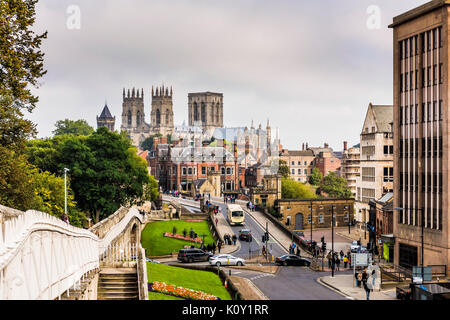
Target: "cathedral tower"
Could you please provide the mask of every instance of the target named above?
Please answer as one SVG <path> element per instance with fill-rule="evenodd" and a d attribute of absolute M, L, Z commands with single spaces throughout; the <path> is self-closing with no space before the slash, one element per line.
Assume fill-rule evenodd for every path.
<path fill-rule="evenodd" d="M 157 87 L 156 92 L 152 86 L 152 99 L 151 122 L 151 128 L 153 134 L 159 133 L 164 136 L 168 135 L 173 133 L 174 125 L 173 101 L 172 99 L 173 93 L 172 88 L 168 88 L 163 86 Z"/>
<path fill-rule="evenodd" d="M 188 100 L 189 126 L 199 126 L 206 130 L 210 129 L 219 128 L 223 128 L 223 94 L 220 93 L 205 92 L 201 93 L 189 93 Z"/>
<path fill-rule="evenodd" d="M 125 88 L 123 91 L 122 119 L 121 131 L 127 131 L 134 144 L 138 146 L 150 133 L 150 125 L 145 122 L 144 97 L 144 92 L 142 88 L 140 92 L 134 88 L 132 90 L 128 89 L 126 94 Z"/>

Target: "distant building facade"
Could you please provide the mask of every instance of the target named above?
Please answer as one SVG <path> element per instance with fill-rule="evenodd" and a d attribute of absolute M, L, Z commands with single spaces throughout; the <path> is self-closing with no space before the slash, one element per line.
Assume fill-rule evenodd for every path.
<path fill-rule="evenodd" d="M 357 181 L 360 175 L 360 149 L 356 147 L 349 148 L 346 140 L 344 143 L 344 147 L 342 155 L 341 164 L 340 176 L 347 181 L 347 185 L 352 193 L 352 196 L 355 200 L 357 197 Z"/>
<path fill-rule="evenodd" d="M 393 106 L 387 105 L 374 105 L 370 103 L 367 109 L 366 115 L 362 131 L 360 137 L 360 175 L 357 179 L 356 218 L 357 222 L 367 222 L 369 218 L 369 201 L 378 199 L 388 192 L 393 192 L 393 180 L 394 176 L 393 167 L 393 130 L 392 126 L 393 118 Z"/>
<path fill-rule="evenodd" d="M 316 166 L 314 164 L 315 156 L 313 150 L 292 150 L 282 149 L 280 156 L 280 160 L 284 160 L 289 168 L 290 178 L 299 182 L 308 183 L 312 173 L 312 169 Z"/>
<path fill-rule="evenodd" d="M 340 199 L 324 198 L 322 199 L 282 199 L 277 201 L 278 212 L 282 215 L 282 221 L 285 226 L 292 231 L 297 230 L 309 230 L 312 222 L 313 229 L 330 228 L 332 219 L 332 211 L 335 217 L 335 227 L 340 227 L 347 226 L 353 221 L 354 205 L 354 199 Z"/>

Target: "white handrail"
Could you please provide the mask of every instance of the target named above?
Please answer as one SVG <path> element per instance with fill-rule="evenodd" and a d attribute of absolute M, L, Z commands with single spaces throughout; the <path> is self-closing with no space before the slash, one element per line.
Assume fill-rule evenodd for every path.
<path fill-rule="evenodd" d="M 78 283 L 84 274 L 100 267 L 100 258 L 127 227 L 131 220 L 136 218 L 143 224 L 144 218 L 134 206 L 127 213 L 121 220 L 110 229 L 102 239 L 90 231 L 72 226 L 57 218 L 46 213 L 32 210 L 19 214 L 4 221 L 0 226 L 0 300 L 19 299 L 17 300 L 55 299 Z"/>

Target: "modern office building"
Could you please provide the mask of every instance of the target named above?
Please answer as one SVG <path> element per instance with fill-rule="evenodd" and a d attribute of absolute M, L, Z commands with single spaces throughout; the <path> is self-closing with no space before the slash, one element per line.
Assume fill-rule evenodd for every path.
<path fill-rule="evenodd" d="M 450 0 L 435 0 L 395 17 L 389 27 L 393 29 L 394 79 L 394 207 L 394 234 L 395 240 L 394 263 L 404 267 L 427 265 L 450 265 L 450 241 L 448 236 L 449 226 L 449 147 L 448 78 Z"/>

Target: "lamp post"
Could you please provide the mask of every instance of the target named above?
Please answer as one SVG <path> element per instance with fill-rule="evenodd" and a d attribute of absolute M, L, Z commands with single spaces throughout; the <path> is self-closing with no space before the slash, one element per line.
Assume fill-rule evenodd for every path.
<path fill-rule="evenodd" d="M 332 217 L 331 221 L 332 225 L 332 259 L 333 263 L 332 266 L 334 266 L 334 205 L 331 206 Z M 332 267 L 332 277 L 334 277 L 334 267 Z"/>
<path fill-rule="evenodd" d="M 69 220 L 66 218 L 68 217 L 67 214 L 67 172 L 70 171 L 68 168 L 64 168 L 64 180 L 65 196 L 65 209 L 64 214 L 65 214 L 64 219 L 65 221 Z"/>
<path fill-rule="evenodd" d="M 415 208 L 416 211 L 420 211 L 420 215 L 421 233 L 421 271 L 422 283 L 424 280 L 424 220 L 423 209 L 421 208 Z M 408 208 L 397 207 L 393 209 L 399 211 L 409 210 L 409 208 Z"/>
<path fill-rule="evenodd" d="M 311 206 L 310 208 L 311 214 L 310 226 L 311 236 L 311 240 L 310 245 L 311 243 L 311 247 L 312 249 L 312 245 L 313 241 L 312 243 L 313 233 L 312 235 L 313 231 L 313 214 L 312 201 L 310 202 Z"/>

